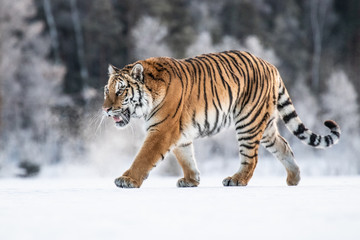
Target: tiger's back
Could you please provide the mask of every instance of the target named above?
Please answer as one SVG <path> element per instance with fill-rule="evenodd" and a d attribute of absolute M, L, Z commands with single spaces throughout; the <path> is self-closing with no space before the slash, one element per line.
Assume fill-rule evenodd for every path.
<path fill-rule="evenodd" d="M 210 136 L 233 124 L 235 125 L 239 148 L 241 167 L 233 176 L 226 178 L 223 182 L 224 186 L 246 185 L 251 177 L 257 162 L 258 149 L 261 144 L 276 156 L 284 165 L 288 173 L 287 184 L 292 185 L 297 185 L 300 179 L 300 171 L 294 159 L 292 151 L 286 141 L 278 132 L 276 123 L 278 112 L 286 125 L 299 139 L 308 144 L 317 147 L 326 147 L 336 143 L 340 135 L 340 130 L 336 123 L 332 121 L 325 122 L 331 131 L 331 135 L 321 136 L 313 133 L 305 127 L 297 115 L 277 69 L 269 63 L 246 52 L 232 51 L 218 53 L 206 54 L 191 58 L 179 60 L 171 58 L 150 58 L 127 66 L 119 72 L 128 77 L 127 81 L 133 92 L 139 91 L 139 95 L 148 96 L 146 102 L 150 102 L 147 113 L 143 114 L 146 121 L 148 135 L 139 153 L 130 169 L 115 181 L 119 187 L 139 187 L 151 169 L 159 159 L 163 159 L 166 153 L 172 149 L 184 171 L 184 177 L 177 182 L 179 187 L 195 186 L 199 185 L 199 175 L 193 151 L 193 140 L 199 137 Z M 114 86 L 113 81 L 120 81 L 110 77 L 108 86 Z M 136 105 L 128 107 L 128 109 L 136 109 Z M 127 108 L 119 104 L 121 109 Z M 137 99 L 140 103 L 144 99 Z M 104 105 L 107 110 L 109 104 Z M 132 94 L 133 99 L 137 94 Z"/>
<path fill-rule="evenodd" d="M 259 117 L 265 121 L 269 117 L 267 113 L 273 112 L 278 90 L 279 75 L 275 67 L 267 62 L 248 53 L 235 51 L 229 51 L 216 54 L 205 54 L 197 57 L 180 60 L 169 58 L 152 58 L 145 61 L 144 65 L 154 65 L 153 69 L 149 66 L 150 75 L 155 76 L 162 72 L 166 72 L 166 76 L 168 88 L 165 94 L 165 98 L 169 98 L 178 104 L 171 110 L 167 108 L 167 112 L 173 111 L 172 118 L 177 116 L 182 120 L 178 122 L 183 134 L 189 134 L 192 138 L 201 137 L 216 134 L 224 127 L 228 127 L 233 123 L 233 119 L 238 118 L 240 122 L 247 123 L 250 118 Z M 239 118 L 245 113 L 249 114 L 243 119 Z M 249 127 L 256 123 L 256 121 L 252 121 Z M 164 119 L 158 119 L 159 122 Z"/>

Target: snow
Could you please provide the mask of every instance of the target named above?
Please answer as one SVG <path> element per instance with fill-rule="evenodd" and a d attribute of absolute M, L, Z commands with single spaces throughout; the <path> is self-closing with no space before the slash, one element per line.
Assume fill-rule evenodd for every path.
<path fill-rule="evenodd" d="M 140 189 L 124 189 L 116 188 L 111 178 L 74 179 L 68 178 L 4 179 L 0 179 L 0 239 L 136 239 L 224 239 L 232 237 L 242 239 L 360 239 L 360 177 L 304 177 L 298 187 L 286 187 L 284 177 L 254 177 L 247 187 L 221 187 L 222 177 L 205 177 L 198 188 L 182 189 L 175 187 L 176 178 L 154 176 L 150 176 Z"/>

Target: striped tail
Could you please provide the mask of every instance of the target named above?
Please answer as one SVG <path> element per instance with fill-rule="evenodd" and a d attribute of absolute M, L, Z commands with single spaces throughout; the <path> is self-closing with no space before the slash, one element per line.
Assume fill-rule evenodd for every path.
<path fill-rule="evenodd" d="M 316 148 L 324 148 L 329 147 L 337 143 L 339 140 L 341 132 L 339 126 L 336 122 L 332 120 L 328 120 L 324 122 L 324 125 L 330 129 L 330 134 L 325 136 L 319 135 L 314 133 L 310 130 L 306 128 L 298 116 L 292 103 L 288 93 L 282 81 L 280 79 L 280 84 L 279 91 L 277 107 L 279 113 L 287 128 L 291 132 L 304 143 L 308 145 L 312 146 Z"/>

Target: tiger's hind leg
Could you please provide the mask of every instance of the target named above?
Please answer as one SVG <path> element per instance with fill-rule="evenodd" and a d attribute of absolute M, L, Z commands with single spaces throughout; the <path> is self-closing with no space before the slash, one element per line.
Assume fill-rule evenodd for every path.
<path fill-rule="evenodd" d="M 224 186 L 246 186 L 251 178 L 257 164 L 258 156 L 258 140 L 253 141 L 255 142 L 250 142 L 242 143 L 240 147 L 240 154 L 241 164 L 239 169 L 233 176 L 225 178 L 222 182 Z M 248 149 L 248 146 L 254 147 L 252 149 Z"/>
<path fill-rule="evenodd" d="M 225 178 L 222 182 L 224 186 L 246 186 L 251 178 L 257 164 L 258 158 L 258 151 L 259 145 L 265 126 L 263 122 L 257 125 L 255 124 L 249 124 L 241 122 L 236 122 L 236 128 L 239 147 L 239 153 L 241 162 L 239 170 L 232 176 Z M 265 114 L 264 119 L 267 115 Z"/>
<path fill-rule="evenodd" d="M 178 180 L 177 185 L 179 187 L 195 187 L 199 185 L 200 181 L 200 173 L 197 167 L 196 160 L 195 162 L 194 154 L 193 143 L 187 143 L 189 144 L 184 144 L 180 145 L 173 149 L 173 152 L 182 168 L 184 173 L 184 177 Z"/>
<path fill-rule="evenodd" d="M 246 186 L 250 180 L 254 172 L 257 162 L 258 147 L 255 148 L 250 151 L 248 150 L 245 151 L 245 148 L 240 148 L 240 155 L 241 163 L 240 168 L 233 176 L 225 178 L 222 182 L 224 186 Z"/>
<path fill-rule="evenodd" d="M 287 183 L 290 187 L 298 184 L 300 180 L 300 171 L 298 166 L 295 160 L 294 155 L 288 143 L 279 133 L 275 121 L 271 121 L 268 125 L 263 135 L 263 137 L 260 143 L 281 162 L 286 169 L 287 173 Z"/>

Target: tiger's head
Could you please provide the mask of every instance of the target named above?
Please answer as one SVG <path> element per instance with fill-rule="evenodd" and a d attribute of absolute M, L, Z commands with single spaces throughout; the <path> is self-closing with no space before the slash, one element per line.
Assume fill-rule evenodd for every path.
<path fill-rule="evenodd" d="M 151 109 L 152 103 L 151 97 L 148 90 L 145 86 L 144 81 L 144 68 L 139 62 L 133 66 L 127 66 L 122 69 L 119 69 L 109 64 L 108 72 L 109 76 L 108 83 L 104 88 L 104 96 L 103 111 L 105 115 L 114 119 L 116 127 L 121 128 L 126 126 L 130 121 L 131 117 L 139 118 L 147 115 Z"/>

